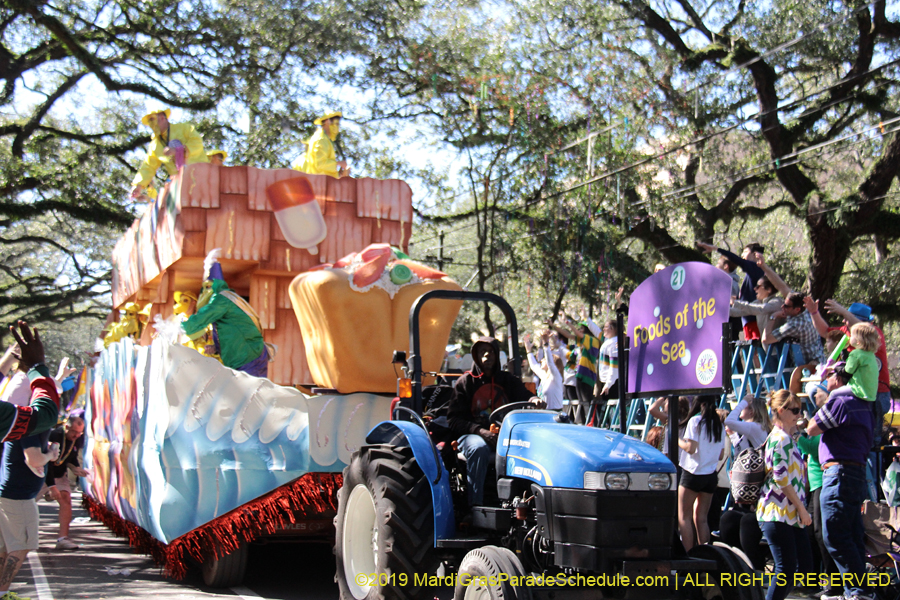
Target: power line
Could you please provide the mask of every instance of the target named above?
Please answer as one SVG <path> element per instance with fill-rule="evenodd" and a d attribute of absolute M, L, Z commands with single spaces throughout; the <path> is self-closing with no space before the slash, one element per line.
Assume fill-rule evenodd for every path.
<path fill-rule="evenodd" d="M 792 166 L 799 163 L 799 157 L 811 151 L 823 149 L 851 138 L 861 136 L 876 129 L 880 129 L 883 137 L 899 130 L 897 129 L 885 130 L 885 126 L 900 122 L 900 117 L 896 117 L 858 132 L 854 132 L 841 137 L 804 148 L 793 153 L 781 156 L 774 160 L 770 160 L 765 163 L 725 177 L 677 189 L 661 196 L 660 200 L 680 200 L 697 192 L 710 187 L 717 187 L 722 184 L 729 184 L 747 175 L 769 171 L 774 166 L 775 170 L 788 166 Z M 633 203 L 633 206 L 639 206 L 648 202 Z"/>

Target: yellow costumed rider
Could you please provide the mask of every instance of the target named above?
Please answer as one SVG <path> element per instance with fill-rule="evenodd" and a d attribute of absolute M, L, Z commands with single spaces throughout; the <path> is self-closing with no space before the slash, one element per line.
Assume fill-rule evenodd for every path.
<path fill-rule="evenodd" d="M 153 110 L 142 117 L 141 122 L 152 130 L 153 134 L 146 156 L 132 182 L 133 188 L 130 197 L 137 198 L 146 193 L 152 197 L 156 195 L 151 185 L 158 167 L 164 166 L 169 176 L 174 175 L 181 166 L 188 164 L 210 162 L 204 150 L 202 136 L 196 132 L 193 125 L 185 123 L 170 123 L 168 119 L 171 113 L 169 108 Z"/>
<path fill-rule="evenodd" d="M 217 260 L 222 250 L 216 248 L 207 255 L 205 262 L 205 278 L 195 314 L 184 321 L 182 327 L 187 336 L 192 339 L 200 337 L 205 333 L 207 326 L 213 325 L 213 338 L 223 365 L 233 369 L 242 371 L 257 377 L 266 377 L 270 352 L 263 340 L 262 331 L 258 316 L 250 305 L 242 298 L 229 289 L 223 277 L 221 266 Z"/>
<path fill-rule="evenodd" d="M 188 291 L 175 291 L 173 295 L 174 299 L 173 314 L 182 322 L 188 319 L 195 312 L 198 299 L 195 293 Z M 193 339 L 183 336 L 182 345 L 195 350 L 201 354 L 220 360 L 220 357 L 216 353 L 212 338 L 212 328 L 208 327 L 203 334 Z"/>
<path fill-rule="evenodd" d="M 215 149 L 207 152 L 207 156 L 211 165 L 218 166 L 224 166 L 224 161 L 227 160 L 227 152 L 223 150 L 219 149 Z"/>
<path fill-rule="evenodd" d="M 327 175 L 337 178 L 349 175 L 350 170 L 345 161 L 337 161 L 333 143 L 338 134 L 342 112 L 334 111 L 325 114 L 314 121 L 315 124 L 320 126 L 309 140 L 305 142 L 307 146 L 307 152 L 298 159 L 292 167 L 296 170 L 309 174 L 320 174 Z"/>

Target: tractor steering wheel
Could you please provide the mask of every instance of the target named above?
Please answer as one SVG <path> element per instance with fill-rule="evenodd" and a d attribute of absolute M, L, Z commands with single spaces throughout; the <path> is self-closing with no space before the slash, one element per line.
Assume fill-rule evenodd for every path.
<path fill-rule="evenodd" d="M 536 409 L 537 405 L 530 401 L 520 401 L 503 405 L 494 410 L 489 417 L 489 422 L 498 424 L 499 426 L 502 422 L 502 418 L 498 419 L 497 415 L 505 413 L 515 409 L 531 407 L 531 408 Z"/>

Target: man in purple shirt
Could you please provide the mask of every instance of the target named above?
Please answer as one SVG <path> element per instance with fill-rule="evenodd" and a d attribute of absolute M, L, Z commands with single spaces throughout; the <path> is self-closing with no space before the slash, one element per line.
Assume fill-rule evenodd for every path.
<path fill-rule="evenodd" d="M 830 398 L 811 421 L 808 430 L 809 436 L 822 435 L 819 447 L 819 457 L 823 472 L 823 483 L 820 499 L 825 545 L 842 575 L 851 573 L 855 577 L 845 585 L 843 596 L 822 596 L 823 600 L 853 599 L 867 600 L 873 597 L 866 594 L 862 584 L 866 573 L 866 555 L 861 507 L 867 496 L 865 462 L 873 442 L 874 417 L 870 403 L 848 394 Z M 828 390 L 831 391 L 846 384 L 851 377 L 844 370 L 844 362 L 838 362 L 828 379 Z"/>

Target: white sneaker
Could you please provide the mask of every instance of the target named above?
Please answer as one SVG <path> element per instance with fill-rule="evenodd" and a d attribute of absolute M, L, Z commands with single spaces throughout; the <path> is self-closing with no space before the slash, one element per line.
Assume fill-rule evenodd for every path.
<path fill-rule="evenodd" d="M 78 549 L 79 545 L 70 540 L 68 537 L 63 537 L 58 540 L 55 547 L 55 550 L 71 550 Z"/>

